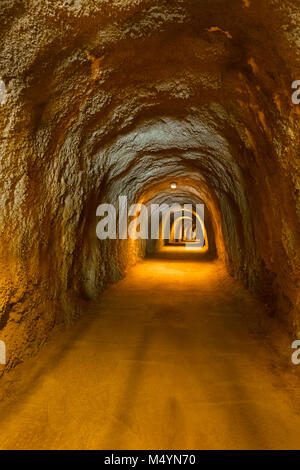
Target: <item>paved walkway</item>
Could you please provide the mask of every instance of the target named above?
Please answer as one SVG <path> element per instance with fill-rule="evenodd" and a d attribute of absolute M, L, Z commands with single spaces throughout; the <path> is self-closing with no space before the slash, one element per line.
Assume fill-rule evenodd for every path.
<path fill-rule="evenodd" d="M 289 362 L 290 351 L 286 351 L 286 357 L 278 355 L 265 335 L 261 332 L 259 318 L 263 316 L 262 308 L 237 282 L 230 278 L 220 263 L 206 260 L 204 255 L 173 248 L 164 250 L 153 259 L 146 260 L 130 270 L 126 278 L 105 292 L 98 307 L 83 317 L 69 330 L 54 337 L 41 353 L 11 375 L 19 392 L 0 405 L 0 448 L 5 449 L 253 449 L 300 448 L 300 387 L 299 370 Z"/>

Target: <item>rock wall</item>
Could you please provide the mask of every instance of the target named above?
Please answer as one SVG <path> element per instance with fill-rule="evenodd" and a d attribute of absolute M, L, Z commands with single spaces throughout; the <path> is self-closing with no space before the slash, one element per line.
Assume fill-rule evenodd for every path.
<path fill-rule="evenodd" d="M 1 135 L 0 158 L 1 209 L 0 214 L 0 332 L 8 347 L 8 368 L 13 366 L 39 349 L 56 323 L 72 322 L 80 312 L 79 299 L 96 298 L 108 283 L 120 278 L 130 263 L 135 262 L 145 248 L 131 241 L 101 242 L 96 238 L 96 207 L 102 202 L 115 202 L 120 194 L 128 195 L 130 201 L 150 201 L 157 196 L 167 197 L 170 180 L 178 181 L 180 194 L 205 202 L 210 215 L 218 255 L 225 260 L 232 275 L 242 280 L 268 304 L 271 310 L 296 332 L 300 330 L 299 303 L 299 226 L 300 214 L 299 191 L 299 107 L 293 105 L 291 83 L 299 78 L 299 9 L 293 1 L 273 0 L 93 0 L 2 0 L 0 7 L 0 76 L 1 80 L 0 129 Z"/>

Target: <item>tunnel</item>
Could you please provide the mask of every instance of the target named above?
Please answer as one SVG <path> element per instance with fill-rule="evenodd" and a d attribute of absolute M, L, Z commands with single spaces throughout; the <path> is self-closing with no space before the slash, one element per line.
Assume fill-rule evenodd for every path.
<path fill-rule="evenodd" d="M 1 168 L 0 299 L 0 449 L 211 449 L 299 449 L 300 401 L 300 275 L 299 125 L 300 111 L 300 11 L 296 1 L 283 0 L 2 0 L 0 6 L 0 162 Z M 189 214 L 169 215 L 170 231 L 164 234 L 165 219 L 157 212 L 162 205 L 190 205 Z M 113 208 L 112 236 L 98 236 L 105 208 Z M 204 211 L 200 240 L 195 233 L 198 206 Z M 151 216 L 157 216 L 159 227 L 156 239 L 151 234 Z M 144 211 L 145 230 L 133 220 Z M 138 236 L 129 237 L 130 225 Z"/>

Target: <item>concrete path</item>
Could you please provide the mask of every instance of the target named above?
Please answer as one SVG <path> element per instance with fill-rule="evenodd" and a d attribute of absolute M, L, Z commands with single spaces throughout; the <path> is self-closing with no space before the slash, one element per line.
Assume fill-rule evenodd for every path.
<path fill-rule="evenodd" d="M 55 335 L 41 353 L 11 374 L 12 388 L 19 390 L 0 405 L 0 449 L 273 449 L 300 448 L 300 369 L 290 363 L 291 350 L 289 346 L 293 339 L 281 333 L 286 349 L 281 355 L 263 332 L 263 309 L 237 282 L 230 278 L 220 263 L 206 260 L 204 255 L 173 248 L 162 250 L 156 258 L 147 260 L 131 269 L 125 279 L 107 290 L 96 309 L 88 313 L 66 332 Z"/>

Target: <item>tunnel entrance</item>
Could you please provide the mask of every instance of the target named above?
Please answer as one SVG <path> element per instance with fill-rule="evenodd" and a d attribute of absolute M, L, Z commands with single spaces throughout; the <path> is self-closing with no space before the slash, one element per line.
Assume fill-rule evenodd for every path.
<path fill-rule="evenodd" d="M 179 190 L 177 199 L 171 198 L 169 199 L 167 194 L 162 193 L 158 199 L 160 203 L 151 206 L 155 210 L 150 212 L 156 214 L 156 220 L 159 220 L 159 227 L 157 240 L 151 238 L 152 230 L 149 230 L 149 236 L 150 240 L 147 240 L 146 247 L 146 252 L 151 255 L 165 246 L 183 247 L 208 250 L 216 255 L 215 245 L 216 246 L 213 226 L 208 209 L 205 205 L 194 202 L 184 198 L 184 193 L 181 197 Z M 187 186 L 186 191 L 191 190 Z M 164 201 L 168 201 L 169 207 Z M 153 201 L 158 201 L 156 197 Z M 171 210 L 166 210 L 167 206 Z"/>
<path fill-rule="evenodd" d="M 200 217 L 192 207 L 192 210 L 184 211 L 177 216 L 173 213 L 171 216 L 171 222 L 170 239 L 164 238 L 164 246 L 182 246 L 198 248 L 202 248 L 208 245 L 207 240 L 207 232 L 205 228 L 205 219 L 203 216 L 203 223 L 199 225 L 197 230 L 197 217 Z"/>

